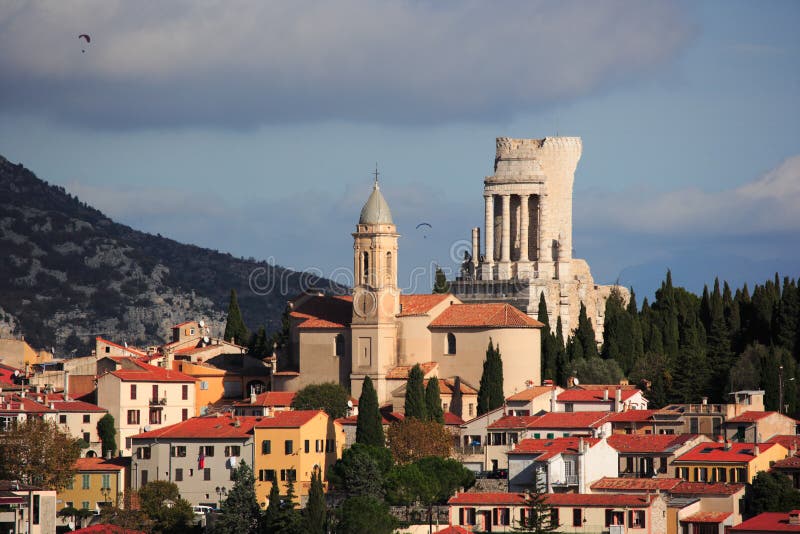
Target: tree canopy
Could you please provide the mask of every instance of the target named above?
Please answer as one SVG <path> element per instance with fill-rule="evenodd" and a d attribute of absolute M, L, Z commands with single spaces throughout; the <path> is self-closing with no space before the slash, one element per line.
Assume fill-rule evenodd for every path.
<path fill-rule="evenodd" d="M 244 345 L 249 343 L 250 339 L 250 334 L 244 322 L 239 306 L 237 296 L 235 289 L 231 289 L 227 318 L 224 334 L 224 339 L 228 341 L 232 340 L 239 345 Z"/>
<path fill-rule="evenodd" d="M 389 428 L 387 439 L 392 456 L 397 463 L 404 464 L 429 456 L 449 457 L 453 444 L 453 437 L 440 423 L 433 421 L 426 421 L 415 418 L 406 417 L 403 421 L 392 423 Z"/>
<path fill-rule="evenodd" d="M 356 443 L 383 447 L 385 440 L 381 414 L 379 410 L 377 395 L 371 379 L 368 375 L 364 380 L 358 406 L 359 412 L 357 417 L 356 436 Z"/>
<path fill-rule="evenodd" d="M 243 534 L 257 531 L 261 516 L 261 512 L 257 500 L 255 490 L 255 481 L 252 469 L 243 460 L 235 469 L 232 474 L 234 483 L 226 499 L 222 502 L 221 513 L 214 523 L 214 534 Z"/>
<path fill-rule="evenodd" d="M 340 385 L 332 382 L 320 384 L 311 384 L 299 390 L 293 399 L 291 406 L 297 410 L 315 410 L 320 409 L 325 411 L 330 417 L 335 419 L 346 416 L 348 408 L 348 402 L 350 398 L 349 392 Z"/>
<path fill-rule="evenodd" d="M 486 413 L 503 405 L 505 398 L 503 390 L 503 366 L 499 346 L 495 347 L 491 338 L 490 339 L 486 353 L 486 358 L 483 364 L 483 370 L 479 385 L 478 398 L 478 415 Z"/>
<path fill-rule="evenodd" d="M 27 484 L 41 486 L 49 489 L 62 490 L 72 481 L 74 474 L 73 464 L 80 455 L 80 446 L 77 441 L 60 430 L 55 422 L 31 417 L 22 422 L 16 422 L 8 429 L 0 433 L 0 479 L 20 481 Z"/>
<path fill-rule="evenodd" d="M 112 456 L 115 454 L 117 449 L 116 438 L 116 433 L 114 417 L 110 414 L 106 414 L 97 422 L 97 429 L 98 435 L 102 443 L 102 453 L 104 457 L 108 451 Z"/>
<path fill-rule="evenodd" d="M 424 374 L 419 364 L 416 364 L 410 369 L 406 385 L 406 390 L 404 412 L 406 418 L 415 418 L 421 420 L 428 420 L 424 384 Z"/>

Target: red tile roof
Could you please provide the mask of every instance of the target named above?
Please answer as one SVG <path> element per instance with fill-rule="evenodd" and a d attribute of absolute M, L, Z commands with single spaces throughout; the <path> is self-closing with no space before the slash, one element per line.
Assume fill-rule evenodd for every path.
<path fill-rule="evenodd" d="M 487 430 L 510 429 L 526 429 L 531 424 L 541 418 L 541 416 L 516 416 L 506 415 L 487 426 Z"/>
<path fill-rule="evenodd" d="M 775 462 L 772 466 L 773 469 L 800 469 L 800 456 L 796 455 Z"/>
<path fill-rule="evenodd" d="M 465 421 L 460 417 L 450 412 L 444 412 L 444 425 L 453 425 L 455 426 L 464 424 Z"/>
<path fill-rule="evenodd" d="M 671 495 L 732 495 L 738 492 L 744 488 L 744 484 L 724 483 L 688 482 L 684 481 L 671 490 Z"/>
<path fill-rule="evenodd" d="M 184 321 L 184 322 L 174 325 L 170 328 L 173 329 L 183 327 L 183 326 L 191 324 L 195 324 L 198 322 L 194 321 Z"/>
<path fill-rule="evenodd" d="M 301 320 L 299 329 L 341 329 L 349 325 L 352 318 L 352 295 L 340 296 L 314 295 L 308 297 L 300 303 L 295 305 L 290 313 L 291 317 Z"/>
<path fill-rule="evenodd" d="M 65 401 L 51 401 L 56 411 L 61 412 L 107 412 L 108 410 L 87 402 L 75 400 Z"/>
<path fill-rule="evenodd" d="M 220 345 L 210 344 L 209 345 L 199 346 L 191 346 L 175 350 L 174 355 L 191 355 L 213 350 L 219 350 Z"/>
<path fill-rule="evenodd" d="M 189 375 L 180 372 L 159 367 L 147 364 L 132 358 L 127 359 L 140 369 L 121 369 L 109 372 L 113 375 L 123 381 L 162 382 L 195 382 L 197 379 Z"/>
<path fill-rule="evenodd" d="M 493 492 L 485 492 L 477 493 L 473 492 L 471 493 L 462 493 L 449 499 L 448 504 L 453 505 L 493 505 L 497 504 L 516 505 L 523 504 L 525 500 L 525 495 L 521 493 Z"/>
<path fill-rule="evenodd" d="M 581 442 L 591 447 L 598 443 L 601 439 L 593 438 L 566 437 L 568 438 L 544 439 L 525 439 L 519 442 L 514 449 L 508 452 L 509 455 L 518 454 L 538 454 L 536 460 L 546 460 L 563 453 L 576 454 L 579 452 L 579 447 Z"/>
<path fill-rule="evenodd" d="M 235 402 L 233 406 L 252 406 L 275 407 L 286 407 L 290 406 L 296 394 L 295 392 L 285 392 L 269 391 L 257 395 L 254 403 L 251 403 L 249 399 Z"/>
<path fill-rule="evenodd" d="M 471 534 L 471 532 L 459 526 L 455 525 L 451 525 L 441 530 L 436 531 L 434 534 Z"/>
<path fill-rule="evenodd" d="M 400 413 L 396 412 L 391 412 L 381 411 L 382 421 L 382 425 L 388 425 L 394 422 L 401 421 L 404 419 L 404 415 Z M 336 419 L 336 421 L 343 425 L 348 426 L 355 426 L 357 423 L 358 416 L 351 416 L 349 417 Z"/>
<path fill-rule="evenodd" d="M 700 444 L 676 459 L 675 462 L 714 463 L 722 462 L 741 463 L 748 463 L 755 458 L 754 453 L 754 443 L 729 443 L 730 450 L 724 450 L 725 444 L 716 442 L 709 442 Z M 781 445 L 772 443 L 762 443 L 758 445 L 761 453 L 775 446 L 783 447 Z"/>
<path fill-rule="evenodd" d="M 506 399 L 509 401 L 529 401 L 539 397 L 542 395 L 550 395 L 555 388 L 554 386 L 533 386 L 512 395 Z"/>
<path fill-rule="evenodd" d="M 300 427 L 304 425 L 320 414 L 326 414 L 321 410 L 292 410 L 288 411 L 275 412 L 271 417 L 262 417 L 260 421 L 254 426 L 257 428 L 291 428 Z"/>
<path fill-rule="evenodd" d="M 651 502 L 651 495 L 619 494 L 607 493 L 589 494 L 563 493 L 565 494 L 547 494 L 547 503 L 552 506 L 615 507 L 649 507 Z"/>
<path fill-rule="evenodd" d="M 726 423 L 752 423 L 760 420 L 774 414 L 777 414 L 777 412 L 771 411 L 766 412 L 762 411 L 747 411 L 733 418 L 727 420 Z"/>
<path fill-rule="evenodd" d="M 696 523 L 714 523 L 716 524 L 721 523 L 733 514 L 730 512 L 718 512 L 706 511 L 704 512 L 698 512 L 681 520 L 681 522 Z"/>
<path fill-rule="evenodd" d="M 789 523 L 789 514 L 780 512 L 765 512 L 739 524 L 730 529 L 731 532 L 758 532 L 763 534 L 778 532 L 800 532 L 800 525 Z"/>
<path fill-rule="evenodd" d="M 31 399 L 14 393 L 0 395 L 0 413 L 3 414 L 15 415 L 21 413 L 33 413 L 42 414 L 55 412 L 47 406 Z"/>
<path fill-rule="evenodd" d="M 528 429 L 582 429 L 595 428 L 600 426 L 607 421 L 609 415 L 607 412 L 593 411 L 585 411 L 581 412 L 553 412 L 547 413 L 541 416 L 535 421 L 528 425 Z"/>
<path fill-rule="evenodd" d="M 404 365 L 402 366 L 397 366 L 389 370 L 386 375 L 387 379 L 408 379 L 408 374 L 413 366 L 411 365 Z M 426 375 L 438 367 L 438 362 L 425 362 L 419 364 L 423 372 L 423 376 Z"/>
<path fill-rule="evenodd" d="M 449 307 L 430 323 L 429 328 L 540 328 L 544 325 L 511 305 L 503 303 L 486 303 L 484 304 L 456 304 Z"/>
<path fill-rule="evenodd" d="M 450 299 L 456 302 L 461 302 L 451 294 L 411 294 L 409 295 L 400 295 L 401 312 L 397 315 L 400 317 L 406 316 L 425 315 L 434 307 L 446 299 Z"/>
<path fill-rule="evenodd" d="M 441 394 L 452 394 L 455 386 L 455 380 L 451 378 L 452 379 L 444 379 L 438 378 L 438 381 Z M 462 381 L 460 384 L 460 389 L 462 394 L 477 395 L 477 390 Z M 428 379 L 425 379 L 423 383 L 423 387 L 427 387 Z"/>
<path fill-rule="evenodd" d="M 607 389 L 584 389 L 580 387 L 576 388 L 568 389 L 559 394 L 557 398 L 558 402 L 610 402 L 614 401 L 617 389 L 621 389 L 621 398 L 624 401 L 640 392 L 635 389 L 622 389 L 617 386 L 612 386 Z M 608 398 L 604 400 L 604 396 L 607 392 Z"/>
<path fill-rule="evenodd" d="M 635 434 L 614 434 L 608 437 L 608 442 L 611 447 L 622 453 L 665 453 L 672 452 L 689 441 L 697 437 L 697 435 L 687 434 L 674 435 L 662 434 L 641 435 Z"/>
<path fill-rule="evenodd" d="M 621 412 L 616 412 L 607 419 L 613 423 L 634 422 L 644 422 L 652 420 L 653 413 L 657 410 L 651 410 L 628 410 Z"/>
<path fill-rule="evenodd" d="M 78 458 L 73 465 L 73 468 L 78 471 L 116 471 L 116 472 L 124 470 L 124 466 L 120 462 L 116 462 L 99 457 L 90 458 Z"/>
<path fill-rule="evenodd" d="M 623 478 L 605 477 L 591 484 L 591 490 L 613 490 L 636 491 L 670 491 L 681 483 L 682 479 L 670 478 L 652 478 L 648 479 L 642 478 Z"/>
<path fill-rule="evenodd" d="M 228 415 L 221 416 L 208 416 L 192 418 L 169 426 L 135 435 L 134 439 L 171 438 L 184 439 L 182 438 L 216 439 L 246 438 L 252 434 L 253 427 L 270 418 L 265 417 L 247 416 L 232 417 Z"/>
<path fill-rule="evenodd" d="M 779 443 L 784 446 L 788 450 L 790 450 L 794 444 L 796 449 L 800 449 L 800 435 L 776 435 L 767 440 L 767 443 Z"/>

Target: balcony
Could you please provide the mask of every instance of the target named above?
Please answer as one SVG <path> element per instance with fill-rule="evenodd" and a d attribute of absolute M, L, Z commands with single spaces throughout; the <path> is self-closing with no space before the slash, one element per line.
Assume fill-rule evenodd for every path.
<path fill-rule="evenodd" d="M 163 406 L 167 404 L 167 400 L 165 396 L 160 398 L 151 398 L 149 401 L 150 406 Z"/>
<path fill-rule="evenodd" d="M 468 455 L 483 455 L 485 450 L 484 446 L 478 445 L 473 445 L 469 446 L 458 446 L 454 447 L 455 454 Z"/>
<path fill-rule="evenodd" d="M 579 485 L 579 475 L 576 474 L 572 475 L 566 475 L 565 480 L 561 481 L 557 481 L 552 483 L 553 486 L 575 486 Z"/>

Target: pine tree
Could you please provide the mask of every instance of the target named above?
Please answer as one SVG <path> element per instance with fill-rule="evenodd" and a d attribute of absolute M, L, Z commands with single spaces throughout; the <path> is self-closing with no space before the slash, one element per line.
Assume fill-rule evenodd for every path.
<path fill-rule="evenodd" d="M 798 316 L 800 316 L 800 298 L 798 295 L 798 288 L 794 280 L 790 280 L 788 277 L 784 279 L 783 288 L 780 300 L 776 306 L 773 332 L 774 343 L 784 348 L 798 356 L 799 349 L 796 345 L 798 322 Z"/>
<path fill-rule="evenodd" d="M 273 481 L 268 498 L 268 505 L 263 516 L 262 520 L 265 532 L 270 533 L 275 532 L 277 529 L 281 506 L 281 500 L 277 481 Z"/>
<path fill-rule="evenodd" d="M 326 530 L 327 508 L 321 477 L 319 470 L 315 470 L 312 474 L 308 500 L 304 513 L 305 525 L 305 532 L 311 534 L 325 534 Z"/>
<path fill-rule="evenodd" d="M 356 435 L 356 443 L 380 447 L 384 446 L 385 440 L 382 423 L 382 417 L 379 410 L 377 394 L 374 388 L 370 377 L 366 376 L 362 386 L 362 390 L 359 400 L 359 411 L 357 420 Z"/>
<path fill-rule="evenodd" d="M 478 415 L 488 412 L 503 405 L 505 399 L 503 391 L 503 372 L 502 361 L 499 346 L 495 349 L 491 337 L 489 343 L 486 353 L 478 394 Z"/>
<path fill-rule="evenodd" d="M 228 341 L 232 340 L 239 345 L 243 345 L 249 342 L 250 335 L 244 322 L 241 313 L 238 303 L 237 295 L 235 289 L 231 289 L 227 319 L 224 335 L 224 339 Z"/>
<path fill-rule="evenodd" d="M 294 480 L 290 477 L 287 484 L 287 492 L 281 502 L 274 532 L 285 534 L 300 534 L 304 532 L 303 518 L 297 508 Z"/>
<path fill-rule="evenodd" d="M 524 515 L 524 519 L 512 528 L 516 532 L 525 532 L 537 534 L 544 534 L 557 531 L 559 527 L 558 524 L 553 522 L 552 508 L 547 503 L 547 493 L 532 492 L 527 494 L 523 504 Z"/>
<path fill-rule="evenodd" d="M 707 359 L 710 373 L 709 382 L 710 387 L 709 391 L 712 402 L 726 402 L 729 371 L 733 363 L 733 355 L 730 349 L 730 337 L 725 320 L 722 297 L 720 293 L 718 278 L 715 282 L 714 290 L 709 299 L 708 322 L 706 334 Z"/>
<path fill-rule="evenodd" d="M 261 514 L 255 491 L 255 482 L 252 469 L 243 461 L 232 473 L 234 484 L 225 500 L 222 504 L 221 513 L 214 525 L 214 534 L 232 534 L 253 533 L 257 531 Z"/>
<path fill-rule="evenodd" d="M 431 377 L 428 381 L 425 392 L 426 410 L 427 419 L 444 424 L 444 417 L 442 408 L 442 404 L 438 379 L 435 377 Z"/>
<path fill-rule="evenodd" d="M 440 267 L 437 266 L 435 272 L 435 280 L 432 292 L 442 294 L 450 292 L 450 285 L 446 278 L 445 274 Z"/>
<path fill-rule="evenodd" d="M 425 396 L 425 392 L 423 384 L 424 380 L 424 374 L 418 363 L 409 372 L 406 388 L 405 405 L 405 417 L 413 417 L 423 421 L 427 419 Z"/>
<path fill-rule="evenodd" d="M 460 376 L 456 376 L 454 380 L 453 392 L 451 398 L 449 412 L 461 418 L 463 414 L 463 401 L 461 389 L 461 383 Z"/>

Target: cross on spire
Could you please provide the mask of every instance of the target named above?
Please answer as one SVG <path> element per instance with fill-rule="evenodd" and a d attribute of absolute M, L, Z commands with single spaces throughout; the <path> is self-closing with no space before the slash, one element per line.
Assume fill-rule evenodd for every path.
<path fill-rule="evenodd" d="M 378 187 L 378 177 L 379 175 L 377 161 L 375 167 L 374 175 L 375 179 L 374 185 L 377 190 Z"/>

